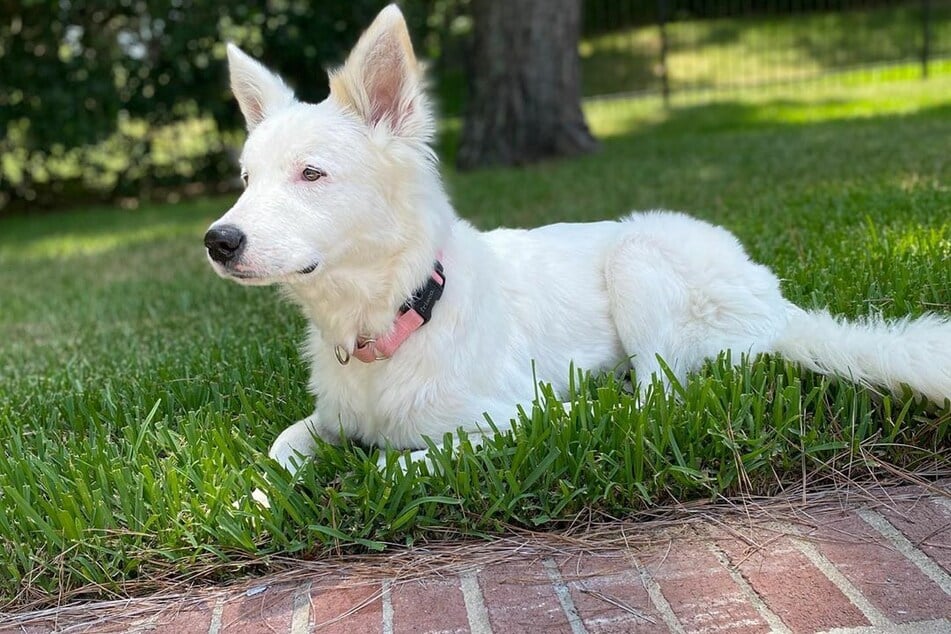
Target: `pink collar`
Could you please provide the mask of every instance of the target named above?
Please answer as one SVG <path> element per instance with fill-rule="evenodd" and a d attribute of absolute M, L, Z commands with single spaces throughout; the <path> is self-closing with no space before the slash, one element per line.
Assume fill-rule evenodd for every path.
<path fill-rule="evenodd" d="M 365 363 L 389 359 L 404 342 L 417 330 L 431 319 L 433 306 L 441 297 L 446 282 L 441 262 L 437 259 L 430 277 L 425 284 L 414 292 L 413 296 L 405 302 L 395 318 L 393 326 L 388 333 L 378 338 L 362 336 L 358 337 L 352 356 Z M 341 366 L 349 363 L 351 353 L 339 345 L 334 348 L 336 357 Z"/>

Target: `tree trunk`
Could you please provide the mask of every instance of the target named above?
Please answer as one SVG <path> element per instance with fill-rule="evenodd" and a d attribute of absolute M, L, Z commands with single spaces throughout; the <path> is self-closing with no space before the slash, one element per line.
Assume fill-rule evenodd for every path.
<path fill-rule="evenodd" d="M 460 168 L 467 169 L 491 165 L 518 165 L 551 157 L 570 156 L 594 151 L 598 145 L 588 129 L 580 107 L 581 93 L 580 61 L 578 51 L 581 23 L 581 0 L 473 0 L 474 36 L 469 64 L 469 96 L 465 121 L 457 162 Z"/>

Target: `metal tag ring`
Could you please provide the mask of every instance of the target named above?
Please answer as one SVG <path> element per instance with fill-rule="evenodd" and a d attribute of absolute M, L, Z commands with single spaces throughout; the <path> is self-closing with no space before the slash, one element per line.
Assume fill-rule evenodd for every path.
<path fill-rule="evenodd" d="M 351 357 L 350 352 L 341 346 L 336 344 L 334 351 L 336 358 L 341 365 L 347 365 L 349 362 Z"/>

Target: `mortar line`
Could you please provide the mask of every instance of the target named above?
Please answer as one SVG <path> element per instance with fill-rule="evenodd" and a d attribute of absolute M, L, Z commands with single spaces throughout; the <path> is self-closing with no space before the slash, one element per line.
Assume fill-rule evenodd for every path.
<path fill-rule="evenodd" d="M 298 586 L 295 592 L 293 603 L 292 622 L 291 620 L 290 634 L 308 634 L 310 627 L 310 619 L 311 605 L 310 594 L 313 583 L 308 581 Z"/>
<path fill-rule="evenodd" d="M 685 634 L 685 630 L 664 595 L 658 583 L 644 565 L 643 567 L 635 558 L 634 565 L 648 594 L 651 602 L 663 620 L 668 629 L 675 634 Z"/>
<path fill-rule="evenodd" d="M 143 634 L 141 633 L 152 631 L 156 629 L 158 621 L 158 615 L 154 615 L 147 618 L 136 622 L 127 630 L 127 634 Z"/>
<path fill-rule="evenodd" d="M 942 507 L 945 512 L 951 512 L 951 497 L 935 497 L 931 499 L 938 505 Z"/>
<path fill-rule="evenodd" d="M 587 634 L 587 631 L 573 601 L 570 591 L 561 575 L 556 563 L 552 558 L 547 558 L 543 561 L 543 565 L 564 613 L 567 618 L 573 634 Z"/>
<path fill-rule="evenodd" d="M 393 634 L 394 630 L 394 611 L 391 594 L 392 584 L 391 580 L 385 579 L 382 583 L 382 634 Z"/>
<path fill-rule="evenodd" d="M 792 632 L 778 615 L 773 612 L 737 568 L 733 567 L 726 553 L 713 542 L 708 542 L 708 548 L 714 555 L 756 610 L 769 626 L 772 633 L 792 634 Z"/>
<path fill-rule="evenodd" d="M 911 622 L 886 626 L 878 626 L 874 625 L 847 627 L 838 627 L 821 631 L 816 634 L 935 634 L 942 632 L 951 631 L 951 623 L 945 618 Z"/>
<path fill-rule="evenodd" d="M 940 587 L 946 594 L 951 595 L 951 577 L 927 555 L 915 546 L 881 514 L 869 509 L 861 509 L 857 512 L 861 519 L 886 538 L 900 553 Z"/>
<path fill-rule="evenodd" d="M 222 618 L 224 606 L 224 597 L 218 597 L 214 605 L 208 630 L 208 634 L 219 634 L 222 624 Z"/>
<path fill-rule="evenodd" d="M 460 586 L 462 591 L 471 634 L 493 634 L 483 594 L 478 582 L 478 571 L 470 570 L 459 574 Z"/>
<path fill-rule="evenodd" d="M 841 591 L 852 604 L 860 610 L 868 621 L 874 626 L 889 628 L 894 624 L 863 595 L 859 589 L 848 580 L 836 566 L 821 553 L 815 545 L 798 537 L 791 539 L 797 549 L 801 552 Z"/>

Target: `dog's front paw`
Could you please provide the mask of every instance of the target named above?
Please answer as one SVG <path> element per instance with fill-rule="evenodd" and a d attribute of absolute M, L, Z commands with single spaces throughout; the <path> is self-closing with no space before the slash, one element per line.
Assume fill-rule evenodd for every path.
<path fill-rule="evenodd" d="M 252 491 L 251 496 L 252 499 L 263 507 L 266 508 L 270 508 L 269 500 L 266 494 L 260 489 L 257 488 Z"/>
<path fill-rule="evenodd" d="M 316 449 L 315 436 L 318 432 L 312 417 L 297 422 L 283 431 L 274 441 L 267 454 L 291 474 L 296 474 L 300 468 L 314 453 Z"/>
<path fill-rule="evenodd" d="M 252 491 L 250 498 L 264 508 L 270 508 L 269 500 L 266 494 L 260 489 L 257 488 Z M 240 509 L 242 505 L 241 500 L 236 500 L 232 503 L 232 507 L 236 509 Z"/>

